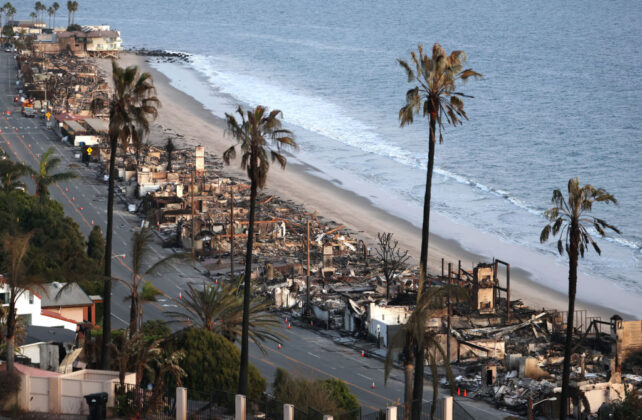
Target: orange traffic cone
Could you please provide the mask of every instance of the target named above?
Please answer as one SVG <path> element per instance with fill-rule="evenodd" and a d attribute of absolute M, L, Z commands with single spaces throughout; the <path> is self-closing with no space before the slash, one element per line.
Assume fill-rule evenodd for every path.
<path fill-rule="evenodd" d="M 278 347 L 279 350 L 282 349 L 282 346 L 279 342 Z"/>
<path fill-rule="evenodd" d="M 460 396 L 461 394 L 460 388 L 458 386 L 457 392 L 457 396 Z"/>
<path fill-rule="evenodd" d="M 288 327 L 286 328 L 291 329 L 291 325 L 292 324 L 288 323 Z"/>
<path fill-rule="evenodd" d="M 374 389 L 375 389 L 375 383 L 373 380 L 371 388 Z"/>
<path fill-rule="evenodd" d="M 363 349 L 361 352 L 361 357 L 365 357 L 365 352 Z"/>
<path fill-rule="evenodd" d="M 179 297 L 178 295 L 179 299 L 182 299 L 182 292 L 179 292 Z"/>
<path fill-rule="evenodd" d="M 467 392 L 465 388 L 464 391 L 464 397 L 467 397 Z"/>

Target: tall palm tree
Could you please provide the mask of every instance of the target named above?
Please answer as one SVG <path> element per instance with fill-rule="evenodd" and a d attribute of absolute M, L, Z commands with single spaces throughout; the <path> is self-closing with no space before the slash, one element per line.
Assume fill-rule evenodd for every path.
<path fill-rule="evenodd" d="M 32 23 L 35 23 L 37 19 L 37 13 L 34 11 L 32 11 L 29 16 L 30 16 L 31 20 L 32 18 Z"/>
<path fill-rule="evenodd" d="M 50 6 L 47 10 L 47 11 L 49 18 L 49 27 L 52 28 L 52 17 L 54 16 L 55 12 L 55 10 Z"/>
<path fill-rule="evenodd" d="M 246 169 L 250 182 L 250 200 L 249 221 L 244 276 L 244 294 L 242 336 L 241 345 L 241 358 L 238 394 L 247 395 L 248 387 L 248 368 L 249 346 L 248 339 L 249 329 L 252 256 L 256 202 L 258 189 L 262 189 L 266 182 L 271 160 L 278 162 L 283 170 L 286 165 L 286 157 L 280 152 L 285 148 L 296 149 L 297 145 L 291 132 L 283 128 L 279 116 L 283 114 L 278 110 L 269 111 L 263 106 L 259 105 L 254 109 L 245 111 L 239 106 L 237 110 L 239 121 L 232 115 L 226 113 L 227 129 L 236 140 L 242 152 L 241 161 L 241 168 Z M 236 149 L 234 145 L 223 153 L 224 162 L 229 165 L 231 160 L 236 156 Z M 269 147 L 274 145 L 276 149 Z"/>
<path fill-rule="evenodd" d="M 240 294 L 241 283 L 236 284 L 226 284 L 220 283 L 215 285 L 203 283 L 200 287 L 189 284 L 182 298 L 174 301 L 182 310 L 166 313 L 179 322 L 186 322 L 197 327 L 222 335 L 231 341 L 236 342 L 242 335 L 243 313 L 243 301 Z M 265 299 L 253 298 L 250 307 L 249 336 L 261 351 L 265 353 L 264 343 L 268 341 L 279 342 L 284 341 L 284 336 L 277 331 L 282 325 L 278 318 L 268 312 L 269 304 Z"/>
<path fill-rule="evenodd" d="M 40 17 L 40 13 L 44 5 L 39 1 L 37 1 L 36 3 L 35 1 L 34 9 L 37 16 L 36 17 L 38 20 Z"/>
<path fill-rule="evenodd" d="M 462 98 L 467 96 L 456 89 L 457 82 L 466 80 L 471 77 L 478 78 L 482 75 L 470 69 L 463 69 L 463 63 L 466 58 L 464 51 L 453 51 L 449 56 L 439 43 L 434 43 L 431 56 L 426 55 L 421 44 L 417 52 L 411 51 L 411 64 L 403 60 L 397 60 L 401 67 L 406 71 L 408 82 L 417 84 L 406 93 L 406 104 L 399 110 L 399 119 L 402 127 L 413 122 L 415 115 L 420 113 L 429 119 L 429 134 L 428 163 L 424 201 L 421 243 L 419 282 L 420 289 L 424 287 L 427 272 L 429 239 L 429 229 L 432 177 L 433 173 L 437 125 L 439 129 L 439 142 L 443 141 L 442 130 L 444 123 L 455 126 L 467 119 Z M 416 359 L 413 392 L 413 419 L 419 420 L 423 390 L 424 366 L 424 352 L 421 335 L 416 342 L 415 361 Z M 421 296 L 423 290 L 419 290 L 418 300 Z"/>
<path fill-rule="evenodd" d="M 56 14 L 60 7 L 60 6 L 58 2 L 54 2 L 51 7 L 53 10 L 54 11 L 53 16 L 53 28 L 55 28 L 55 22 Z"/>
<path fill-rule="evenodd" d="M 66 26 L 69 26 L 74 23 L 75 15 L 76 10 L 77 12 L 78 6 L 78 2 L 69 0 L 68 2 L 67 0 L 68 20 L 68 25 Z"/>
<path fill-rule="evenodd" d="M 129 282 L 118 279 L 129 291 L 129 295 L 125 298 L 131 300 L 130 309 L 130 313 L 129 334 L 131 338 L 141 329 L 143 320 L 143 303 L 147 301 L 153 301 L 157 295 L 162 294 L 158 289 L 154 288 L 152 284 L 145 280 L 145 276 L 151 273 L 171 260 L 184 257 L 188 254 L 173 254 L 156 262 L 144 271 L 143 267 L 151 250 L 151 242 L 153 235 L 149 228 L 144 227 L 133 233 L 132 240 L 131 258 L 132 264 L 132 280 Z"/>
<path fill-rule="evenodd" d="M 137 66 L 122 68 L 113 60 L 112 65 L 114 92 L 109 102 L 109 138 L 110 150 L 107 221 L 104 267 L 104 310 L 102 352 L 102 369 L 109 369 L 110 364 L 108 348 L 111 341 L 111 264 L 113 225 L 114 185 L 116 176 L 115 163 L 116 154 L 119 146 L 127 146 L 132 138 L 140 133 L 148 134 L 151 122 L 158 115 L 159 99 L 155 96 L 156 92 L 151 75 L 147 73 L 140 73 Z"/>
<path fill-rule="evenodd" d="M 74 178 L 77 176 L 71 172 L 64 172 L 51 174 L 51 172 L 61 161 L 58 157 L 51 157 L 55 150 L 50 147 L 46 153 L 41 158 L 38 172 L 33 175 L 36 186 L 36 191 L 35 196 L 39 198 L 40 203 L 45 203 L 49 196 L 48 187 L 52 184 L 62 181 Z"/>
<path fill-rule="evenodd" d="M 33 173 L 31 168 L 21 163 L 17 163 L 8 159 L 0 160 L 0 179 L 1 189 L 6 192 L 11 191 L 19 187 L 25 188 L 25 184 L 19 181 L 20 178 Z"/>
<path fill-rule="evenodd" d="M 71 3 L 72 9 L 71 7 L 72 17 L 71 23 L 74 24 L 75 22 L 75 16 L 79 6 L 77 1 L 72 1 Z"/>
<path fill-rule="evenodd" d="M 553 191 L 552 202 L 554 206 L 544 213 L 549 222 L 543 229 L 539 238 L 542 243 L 547 241 L 551 233 L 555 236 L 559 235 L 557 246 L 558 251 L 562 256 L 565 250 L 569 257 L 568 296 L 569 301 L 566 332 L 565 351 L 563 367 L 562 390 L 560 404 L 560 420 L 566 419 L 569 390 L 570 364 L 574 317 L 574 311 L 577 282 L 577 270 L 579 257 L 584 257 L 584 253 L 589 250 L 590 244 L 597 253 L 601 255 L 601 250 L 588 231 L 588 227 L 593 227 L 601 237 L 605 237 L 605 228 L 620 233 L 618 229 L 603 220 L 589 215 L 594 203 L 617 204 L 615 197 L 602 188 L 596 188 L 589 184 L 581 186 L 578 178 L 571 178 L 568 183 L 568 195 L 566 199 L 558 188 Z"/>
<path fill-rule="evenodd" d="M 2 251 L 5 255 L 3 261 L 4 282 L 8 288 L 9 294 L 9 300 L 6 331 L 7 355 L 6 353 L 7 367 L 8 371 L 13 372 L 14 366 L 16 324 L 17 320 L 16 305 L 17 299 L 24 293 L 31 291 L 42 289 L 43 279 L 29 274 L 29 263 L 25 258 L 33 232 L 28 234 L 6 235 L 2 238 Z"/>

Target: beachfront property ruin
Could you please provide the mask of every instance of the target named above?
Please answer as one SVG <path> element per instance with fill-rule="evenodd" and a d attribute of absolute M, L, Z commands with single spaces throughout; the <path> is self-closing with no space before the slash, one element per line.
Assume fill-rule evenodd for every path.
<path fill-rule="evenodd" d="M 336 341 L 367 356 L 385 358 L 416 307 L 418 267 L 405 266 L 388 285 L 382 271 L 382 262 L 373 251 L 379 244 L 367 241 L 338 221 L 329 220 L 298 204 L 264 192 L 258 197 L 253 256 L 255 270 L 252 275 L 258 293 L 270 298 L 273 311 L 284 317 L 284 324 L 321 330 Z M 442 261 L 441 271 L 430 273 L 426 292 L 435 295 L 424 327 L 437 338 L 456 374 L 456 387 L 470 398 L 476 398 L 524 414 L 530 402 L 550 399 L 536 406 L 537 413 L 552 417 L 558 402 L 549 400 L 560 393 L 566 313 L 527 307 L 518 299 L 511 299 L 510 263 L 497 259 L 464 264 L 460 261 Z M 137 213 L 153 229 L 164 246 L 187 250 L 200 259 L 212 282 L 224 281 L 242 272 L 248 227 L 249 185 L 246 180 L 224 175 L 220 158 L 201 146 L 176 149 L 171 156 L 172 166 L 168 170 L 168 153 L 161 145 L 169 138 L 180 140 L 181 134 L 156 126 L 149 144 L 136 151 L 133 145 L 116 157 L 117 201 L 128 212 Z M 106 27 L 83 27 L 82 32 L 46 31 L 37 24 L 24 26 L 23 33 L 34 37 L 33 48 L 20 49 L 17 61 L 22 92 L 15 103 L 34 98 L 34 106 L 47 120 L 47 125 L 78 160 L 95 169 L 99 180 L 104 180 L 111 151 L 107 143 L 108 122 L 106 109 L 91 109 L 95 99 L 107 99 L 110 93 L 105 78 L 87 56 L 117 56 L 121 41 L 119 33 Z M 568 409 L 588 416 L 597 414 L 602 405 L 622 398 L 627 390 L 642 389 L 642 321 L 598 318 L 577 310 L 574 323 L 575 340 L 571 380 L 576 391 Z M 442 357 L 429 348 L 437 359 Z"/>

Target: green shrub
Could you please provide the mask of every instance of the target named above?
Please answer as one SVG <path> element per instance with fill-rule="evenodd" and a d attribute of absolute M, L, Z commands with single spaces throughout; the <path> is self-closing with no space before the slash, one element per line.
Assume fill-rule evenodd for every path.
<path fill-rule="evenodd" d="M 185 351 L 186 357 L 179 363 L 188 376 L 183 379 L 183 386 L 189 389 L 211 394 L 216 391 L 236 392 L 238 387 L 238 378 L 240 363 L 240 350 L 224 337 L 203 329 L 187 328 L 174 334 L 167 340 L 166 351 L 170 352 L 181 349 Z M 260 399 L 266 388 L 266 382 L 257 369 L 250 363 L 249 370 L 249 398 Z"/>
<path fill-rule="evenodd" d="M 292 404 L 299 409 L 306 411 L 312 409 L 324 414 L 329 414 L 336 415 L 353 411 L 359 409 L 359 404 L 357 399 L 349 390 L 346 384 L 342 381 L 338 379 L 316 380 L 310 380 L 303 378 L 296 378 L 292 377 L 284 370 L 278 367 L 273 385 L 274 397 L 281 402 Z"/>

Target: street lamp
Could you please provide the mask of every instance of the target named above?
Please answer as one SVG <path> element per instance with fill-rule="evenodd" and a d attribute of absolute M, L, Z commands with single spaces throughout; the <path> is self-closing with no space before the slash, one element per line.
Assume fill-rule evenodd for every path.
<path fill-rule="evenodd" d="M 529 420 L 533 420 L 533 408 L 538 405 L 546 401 L 555 401 L 558 399 L 555 397 L 550 397 L 542 400 L 536 403 L 533 403 L 532 396 L 532 395 L 529 396 L 528 409 L 528 418 Z"/>

